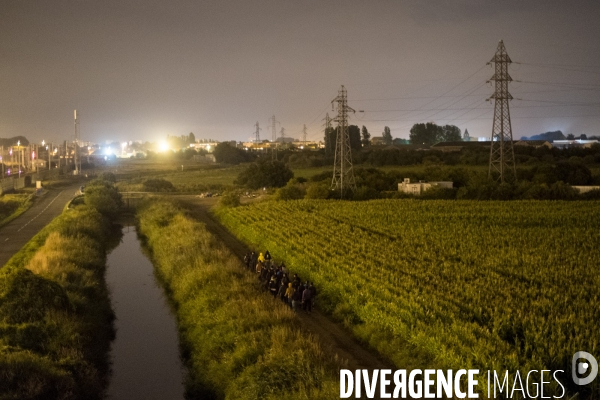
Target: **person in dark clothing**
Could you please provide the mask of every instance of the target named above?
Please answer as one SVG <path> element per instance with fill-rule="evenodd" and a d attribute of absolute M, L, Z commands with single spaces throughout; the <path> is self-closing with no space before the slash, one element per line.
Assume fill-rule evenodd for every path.
<path fill-rule="evenodd" d="M 264 255 L 265 260 L 267 261 L 271 261 L 271 256 L 268 250 L 267 250 Z"/>
<path fill-rule="evenodd" d="M 276 280 L 274 276 L 273 276 L 270 281 L 269 286 L 269 290 L 273 297 L 276 297 L 278 289 L 278 285 Z"/>
<path fill-rule="evenodd" d="M 250 268 L 250 264 L 251 258 L 249 251 L 248 253 L 246 253 L 243 260 L 245 265 L 246 265 L 246 268 Z"/>
<path fill-rule="evenodd" d="M 298 288 L 295 288 L 292 297 L 292 309 L 296 312 L 298 311 L 302 303 L 302 294 Z"/>
<path fill-rule="evenodd" d="M 279 286 L 278 296 L 284 303 L 286 300 L 285 295 L 287 288 L 282 282 Z"/>
<path fill-rule="evenodd" d="M 306 313 L 310 313 L 312 310 L 312 290 L 310 290 L 307 286 L 302 293 L 302 299 L 303 309 Z"/>

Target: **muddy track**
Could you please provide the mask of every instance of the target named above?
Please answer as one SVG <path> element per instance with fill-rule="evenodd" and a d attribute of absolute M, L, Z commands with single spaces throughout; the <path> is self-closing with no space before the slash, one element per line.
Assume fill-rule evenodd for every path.
<path fill-rule="evenodd" d="M 317 337 L 323 348 L 329 348 L 342 359 L 346 361 L 348 370 L 362 369 L 395 369 L 392 363 L 376 355 L 374 351 L 357 341 L 349 331 L 323 314 L 316 308 L 311 314 L 299 313 L 297 315 L 304 329 Z M 216 203 L 214 199 L 203 199 L 186 197 L 182 196 L 178 199 L 183 206 L 190 211 L 192 216 L 206 224 L 208 230 L 217 237 L 237 256 L 241 259 L 250 249 L 233 235 L 215 219 L 209 212 L 209 208 Z"/>

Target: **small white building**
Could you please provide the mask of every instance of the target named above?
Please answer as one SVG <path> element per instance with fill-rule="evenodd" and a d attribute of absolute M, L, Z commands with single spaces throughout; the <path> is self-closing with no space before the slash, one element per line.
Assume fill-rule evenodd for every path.
<path fill-rule="evenodd" d="M 578 190 L 580 194 L 586 193 L 595 190 L 600 190 L 600 186 L 571 186 L 575 189 Z"/>
<path fill-rule="evenodd" d="M 414 195 L 420 195 L 424 192 L 434 187 L 449 189 L 453 189 L 453 182 L 449 181 L 427 182 L 420 181 L 417 183 L 411 183 L 409 178 L 405 178 L 404 181 L 398 184 L 398 191 Z"/>

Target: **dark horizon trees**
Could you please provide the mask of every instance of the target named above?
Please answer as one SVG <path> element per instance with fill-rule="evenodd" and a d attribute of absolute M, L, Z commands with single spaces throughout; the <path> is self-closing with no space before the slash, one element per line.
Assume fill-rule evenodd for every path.
<path fill-rule="evenodd" d="M 440 126 L 431 122 L 426 123 L 420 123 L 414 124 L 410 131 L 410 135 L 409 135 L 411 144 L 421 144 L 432 145 L 439 142 L 449 142 L 462 141 L 461 129 L 453 125 L 448 125 Z"/>

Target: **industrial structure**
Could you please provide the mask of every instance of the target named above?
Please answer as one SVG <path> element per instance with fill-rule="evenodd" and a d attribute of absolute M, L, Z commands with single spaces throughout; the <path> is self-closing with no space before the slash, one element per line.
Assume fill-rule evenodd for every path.
<path fill-rule="evenodd" d="M 496 53 L 488 65 L 494 62 L 495 72 L 490 81 L 495 81 L 495 92 L 488 100 L 494 99 L 494 117 L 492 130 L 488 178 L 494 177 L 495 173 L 499 174 L 498 179 L 501 183 L 506 181 L 513 182 L 516 178 L 516 172 L 512 133 L 509 105 L 509 101 L 513 98 L 508 91 L 508 84 L 512 79 L 508 72 L 508 67 L 512 62 L 506 51 L 503 41 L 501 40 L 498 45 Z"/>
<path fill-rule="evenodd" d="M 337 116 L 333 119 L 337 124 L 337 130 L 334 163 L 334 170 L 331 187 L 331 190 L 339 190 L 341 199 L 346 191 L 356 191 L 356 185 L 353 170 L 350 141 L 348 127 L 348 111 L 355 112 L 355 110 L 348 106 L 347 99 L 347 92 L 344 86 L 342 85 L 337 97 L 331 102 L 333 108 L 333 103 L 337 102 Z"/>

